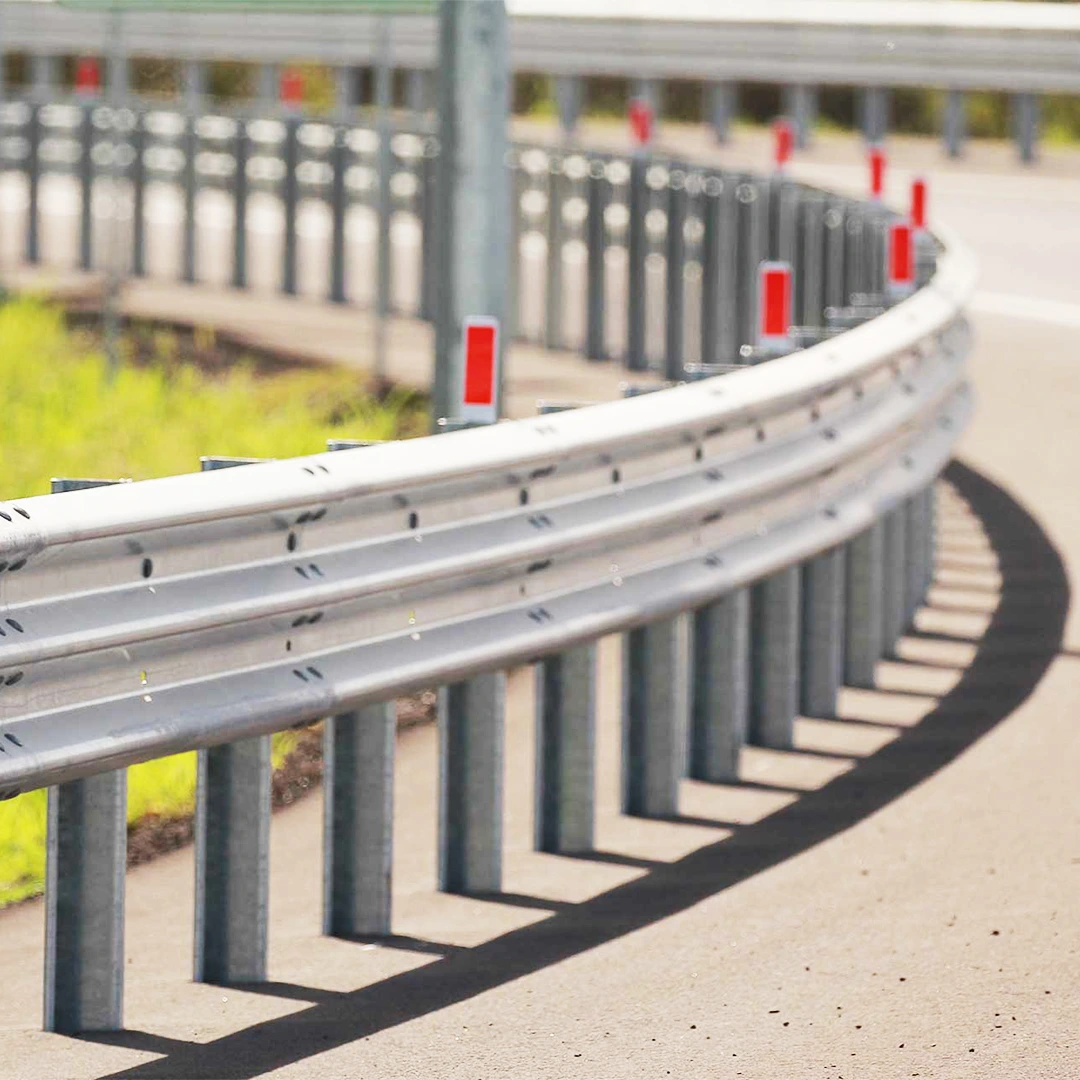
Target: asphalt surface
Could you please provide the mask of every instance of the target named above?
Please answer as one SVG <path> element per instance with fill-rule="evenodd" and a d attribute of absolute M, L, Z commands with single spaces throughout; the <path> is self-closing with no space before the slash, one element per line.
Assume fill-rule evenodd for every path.
<path fill-rule="evenodd" d="M 980 408 L 939 491 L 942 521 L 936 584 L 897 660 L 880 664 L 877 691 L 844 690 L 837 721 L 798 720 L 796 752 L 746 751 L 739 786 L 683 785 L 680 820 L 648 823 L 619 817 L 616 811 L 618 669 L 614 642 L 604 642 L 600 693 L 598 853 L 574 860 L 530 852 L 532 767 L 531 675 L 526 668 L 512 673 L 508 715 L 506 894 L 469 899 L 434 893 L 435 741 L 431 729 L 413 729 L 398 741 L 394 939 L 344 943 L 319 937 L 321 799 L 317 794 L 275 818 L 272 835 L 270 984 L 227 989 L 191 984 L 192 853 L 180 852 L 132 872 L 128 886 L 127 1033 L 73 1040 L 40 1032 L 42 907 L 32 903 L 0 915 L 0 1075 L 24 1077 L 589 1077 L 825 1077 L 1060 1078 L 1078 1073 L 1080 825 L 1080 629 L 1070 599 L 1080 561 L 1080 503 L 1074 495 L 1080 411 L 1072 247 L 1080 233 L 1079 154 L 1062 153 L 1023 173 L 999 149 L 976 150 L 963 165 L 942 167 L 935 146 L 895 144 L 897 194 L 907 165 L 932 172 L 932 214 L 960 232 L 984 262 L 984 278 L 972 313 L 978 341 L 970 364 Z M 860 185 L 863 166 L 851 141 L 823 139 L 799 168 L 839 184 Z M 753 135 L 720 153 L 762 163 L 767 147 Z"/>

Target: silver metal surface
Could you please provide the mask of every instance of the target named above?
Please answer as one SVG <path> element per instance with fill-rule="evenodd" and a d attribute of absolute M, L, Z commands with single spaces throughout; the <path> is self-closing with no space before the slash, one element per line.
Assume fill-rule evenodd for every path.
<path fill-rule="evenodd" d="M 883 593 L 883 568 L 884 530 L 881 522 L 876 522 L 847 544 L 847 567 L 845 587 L 845 626 L 844 683 L 855 687 L 873 688 L 875 684 L 875 667 L 884 650 Z"/>
<path fill-rule="evenodd" d="M 799 710 L 800 642 L 800 566 L 792 565 L 778 570 L 754 586 L 751 593 L 751 685 L 749 741 L 756 745 L 777 749 L 786 749 L 792 746 L 794 719 Z"/>
<path fill-rule="evenodd" d="M 802 622 L 800 691 L 802 716 L 833 717 L 836 713 L 837 695 L 842 681 L 844 654 L 844 582 L 846 570 L 845 549 L 841 545 L 807 561 L 802 567 Z"/>
<path fill-rule="evenodd" d="M 883 593 L 882 610 L 884 655 L 894 656 L 897 644 L 907 625 L 907 524 L 906 503 L 901 503 L 883 519 Z"/>

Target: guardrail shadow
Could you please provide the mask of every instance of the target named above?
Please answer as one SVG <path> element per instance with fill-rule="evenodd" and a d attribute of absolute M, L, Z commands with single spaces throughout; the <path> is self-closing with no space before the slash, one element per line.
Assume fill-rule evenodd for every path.
<path fill-rule="evenodd" d="M 944 475 L 980 518 L 1000 561 L 1002 584 L 999 602 L 973 659 L 956 684 L 918 724 L 905 730 L 892 742 L 820 788 L 802 793 L 794 803 L 672 863 L 651 864 L 643 876 L 581 903 L 558 905 L 549 918 L 350 993 L 330 993 L 287 985 L 288 996 L 314 1002 L 309 1008 L 200 1044 L 154 1040 L 145 1045 L 165 1052 L 164 1058 L 110 1074 L 114 1078 L 243 1078 L 256 1076 L 440 1010 L 664 919 L 810 848 L 861 821 L 954 760 L 1028 698 L 1060 650 L 1071 590 L 1060 555 L 1033 517 L 1005 491 L 963 463 L 953 462 Z M 127 1032 L 107 1041 L 139 1046 L 140 1032 Z M 1005 653 L 1002 644 L 1023 640 L 1025 648 Z"/>

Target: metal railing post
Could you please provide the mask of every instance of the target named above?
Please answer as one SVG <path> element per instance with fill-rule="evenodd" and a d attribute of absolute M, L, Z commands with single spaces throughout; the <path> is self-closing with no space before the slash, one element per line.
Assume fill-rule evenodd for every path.
<path fill-rule="evenodd" d="M 40 158 L 41 126 L 40 104 L 34 103 L 29 106 L 27 122 L 27 152 L 26 165 L 28 197 L 26 228 L 26 261 L 33 266 L 40 261 L 40 234 L 39 230 L 40 206 L 40 184 L 41 162 Z"/>
<path fill-rule="evenodd" d="M 136 277 L 144 276 L 146 271 L 146 231 L 145 208 L 146 173 L 145 157 L 146 147 L 146 137 L 145 114 L 135 112 L 134 123 L 130 136 L 132 156 L 129 175 L 131 187 L 132 213 L 132 275 Z"/>
<path fill-rule="evenodd" d="M 434 318 L 435 306 L 435 288 L 437 229 L 437 217 L 435 179 L 436 175 L 436 159 L 433 140 L 426 140 L 422 161 L 421 244 L 420 317 L 428 322 Z"/>
<path fill-rule="evenodd" d="M 625 814 L 643 817 L 670 817 L 678 814 L 679 783 L 686 759 L 689 700 L 689 625 L 687 617 L 681 615 L 626 632 L 623 639 L 622 687 L 623 775 L 622 809 Z"/>
<path fill-rule="evenodd" d="M 182 241 L 182 259 L 181 276 L 184 283 L 194 283 L 196 279 L 196 233 L 197 181 L 196 160 L 198 144 L 197 117 L 193 112 L 188 114 L 183 135 L 184 163 L 182 178 L 184 207 L 182 223 L 183 236 Z"/>
<path fill-rule="evenodd" d="M 801 150 L 810 146 L 813 140 L 813 131 L 817 116 L 817 88 L 807 84 L 791 84 L 784 87 L 784 111 L 794 125 L 795 147 Z"/>
<path fill-rule="evenodd" d="M 376 296 L 376 313 L 379 320 L 385 320 L 392 312 L 392 274 L 393 270 L 392 227 L 394 209 L 392 187 L 394 164 L 392 149 L 392 133 L 389 117 L 380 109 L 381 120 L 378 135 L 377 178 L 377 189 Z"/>
<path fill-rule="evenodd" d="M 693 684 L 689 764 L 689 774 L 692 778 L 714 782 L 737 780 L 740 749 L 747 740 L 750 689 L 750 593 L 748 589 L 739 589 L 696 611 L 693 617 Z"/>
<path fill-rule="evenodd" d="M 347 136 L 345 127 L 337 126 L 334 130 L 333 141 L 330 152 L 331 179 L 330 200 L 331 228 L 330 253 L 330 300 L 336 303 L 346 302 L 345 283 L 345 256 L 347 197 L 346 177 L 347 163 Z M 421 197 L 426 199 L 428 193 L 424 190 Z M 422 266 L 421 274 L 425 273 Z"/>
<path fill-rule="evenodd" d="M 547 237 L 544 344 L 548 349 L 560 349 L 563 344 L 563 250 L 564 240 L 563 207 L 564 184 L 562 163 L 553 157 L 549 166 L 547 216 Z"/>
<path fill-rule="evenodd" d="M 646 309 L 646 282 L 645 263 L 647 251 L 646 217 L 649 201 L 649 190 L 647 184 L 648 160 L 640 151 L 631 156 L 628 187 L 627 266 L 628 280 L 627 313 L 628 318 L 627 331 L 626 367 L 632 371 L 646 371 L 649 367 L 646 349 L 645 325 Z"/>
<path fill-rule="evenodd" d="M 270 735 L 263 735 L 198 750 L 195 823 L 195 884 L 194 981 L 221 984 L 263 981 L 266 977 L 269 888 L 269 845 L 272 767 Z M 202 472 L 248 464 L 250 459 L 204 458 L 201 464 Z"/>
<path fill-rule="evenodd" d="M 723 188 L 720 194 L 718 241 L 721 249 L 718 271 L 719 302 L 717 307 L 718 327 L 717 333 L 718 349 L 717 361 L 730 364 L 738 355 L 741 342 L 739 338 L 740 328 L 738 297 L 740 276 L 739 219 L 738 185 L 734 178 L 728 178 L 723 181 Z"/>
<path fill-rule="evenodd" d="M 297 225 L 298 191 L 297 169 L 299 156 L 299 146 L 298 137 L 300 121 L 298 117 L 291 116 L 285 119 L 285 136 L 282 148 L 283 174 L 281 195 L 283 215 L 283 242 L 282 291 L 288 295 L 295 295 L 297 291 Z"/>
<path fill-rule="evenodd" d="M 883 655 L 894 656 L 896 645 L 907 626 L 906 610 L 907 590 L 907 529 L 905 504 L 900 504 L 883 518 L 884 537 L 883 550 L 883 603 L 882 608 L 883 630 Z"/>
<path fill-rule="evenodd" d="M 438 718 L 440 748 L 439 783 L 440 796 L 438 881 L 440 890 L 451 893 L 495 892 L 501 888 L 505 673 L 495 672 L 476 676 L 439 689 Z"/>
<path fill-rule="evenodd" d="M 925 494 L 923 489 L 906 500 L 904 513 L 906 530 L 905 547 L 906 560 L 905 601 L 905 626 L 910 626 L 925 594 L 926 570 L 926 561 L 928 557 L 928 547 L 926 543 L 926 533 L 929 522 Z"/>
<path fill-rule="evenodd" d="M 836 547 L 804 563 L 802 569 L 802 641 L 801 712 L 803 716 L 831 717 L 836 715 L 837 697 L 842 680 L 844 652 L 844 598 L 845 552 L 844 547 Z"/>
<path fill-rule="evenodd" d="M 717 177 L 708 175 L 703 184 L 700 201 L 702 228 L 701 255 L 702 277 L 701 295 L 700 348 L 700 360 L 702 364 L 715 364 L 720 354 L 719 336 L 721 299 L 720 288 L 721 243 L 720 210 L 724 183 Z"/>
<path fill-rule="evenodd" d="M 737 105 L 735 84 L 724 82 L 708 83 L 708 119 L 717 142 L 722 144 L 728 141 L 731 120 L 735 113 Z"/>
<path fill-rule="evenodd" d="M 666 287 L 665 340 L 665 360 L 664 369 L 666 378 L 677 382 L 684 374 L 685 269 L 686 257 L 685 231 L 687 202 L 686 175 L 682 169 L 672 169 L 669 177 L 667 207 L 665 282 Z"/>
<path fill-rule="evenodd" d="M 246 120 L 241 118 L 237 120 L 234 150 L 233 198 L 234 202 L 233 239 L 233 284 L 236 289 L 247 288 L 247 226 L 248 182 L 247 168 L 249 153 L 249 143 Z"/>
<path fill-rule="evenodd" d="M 608 198 L 608 185 L 603 161 L 595 161 L 590 164 L 587 186 L 587 309 L 585 354 L 589 359 L 600 360 L 606 358 L 605 335 L 605 291 L 606 283 L 605 264 L 607 248 L 605 214 Z"/>
<path fill-rule="evenodd" d="M 581 852 L 591 850 L 594 844 L 594 810 L 596 644 L 585 644 L 546 658 L 536 665 L 536 779 L 535 846 L 537 850 L 552 852 Z"/>
<path fill-rule="evenodd" d="M 847 297 L 845 282 L 846 228 L 844 204 L 839 200 L 833 200 L 828 206 L 823 217 L 824 239 L 824 308 L 838 309 L 845 306 Z"/>
<path fill-rule="evenodd" d="M 1040 105 L 1038 95 L 1030 92 L 1013 93 L 1011 104 L 1014 135 L 1022 163 L 1030 164 L 1036 160 L 1037 152 Z"/>
<path fill-rule="evenodd" d="M 800 567 L 792 566 L 778 571 L 753 586 L 751 591 L 752 623 L 751 655 L 752 677 L 750 716 L 750 741 L 756 745 L 779 749 L 792 747 L 794 719 L 799 710 L 800 639 Z"/>
<path fill-rule="evenodd" d="M 883 563 L 884 529 L 879 520 L 848 542 L 845 590 L 844 682 L 852 687 L 873 688 L 876 662 L 882 657 L 884 642 L 883 601 Z"/>
<path fill-rule="evenodd" d="M 80 146 L 79 169 L 80 204 L 79 249 L 79 267 L 87 272 L 93 268 L 93 197 L 95 168 L 93 159 L 94 139 L 94 124 L 93 117 L 96 106 L 92 102 L 82 106 L 82 115 L 80 123 Z"/>
<path fill-rule="evenodd" d="M 924 599 L 934 580 L 935 572 L 937 537 L 937 518 L 938 514 L 935 483 L 931 482 L 924 492 L 926 523 L 924 538 L 925 547 L 924 578 L 922 589 Z"/>
<path fill-rule="evenodd" d="M 825 249 L 824 240 L 826 205 L 824 196 L 818 193 L 808 193 L 803 201 L 802 216 L 801 273 L 796 274 L 796 286 L 800 297 L 799 320 L 804 327 L 820 327 L 824 324 L 825 292 Z"/>
<path fill-rule="evenodd" d="M 966 138 L 966 117 L 964 91 L 950 88 L 946 93 L 943 117 L 943 137 L 947 155 L 951 158 L 958 158 L 962 155 Z"/>
<path fill-rule="evenodd" d="M 45 900 L 44 1030 L 62 1033 L 120 1030 L 123 1026 L 124 949 L 124 910 L 127 832 L 127 769 L 121 769 L 54 786 L 48 789 Z M 52 481 L 53 494 L 109 485 L 110 481 L 62 479 Z"/>
<path fill-rule="evenodd" d="M 396 730 L 396 705 L 392 700 L 326 719 L 323 736 L 324 775 L 324 900 L 323 933 L 333 936 L 381 935 L 390 933 L 393 814 L 393 785 Z"/>

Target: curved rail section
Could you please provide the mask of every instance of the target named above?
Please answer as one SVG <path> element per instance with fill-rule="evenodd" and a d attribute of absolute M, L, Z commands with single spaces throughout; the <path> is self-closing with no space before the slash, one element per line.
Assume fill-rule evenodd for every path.
<path fill-rule="evenodd" d="M 874 665 L 908 623 L 929 582 L 933 535 L 932 487 L 971 409 L 964 364 L 968 336 L 962 310 L 975 276 L 970 256 L 948 241 L 929 285 L 872 321 L 789 357 L 642 397 L 437 437 L 0 504 L 0 787 L 6 796 L 50 784 L 45 1026 L 66 1032 L 122 1025 L 125 765 L 178 751 L 200 749 L 197 824 L 196 979 L 227 982 L 265 978 L 270 732 L 327 716 L 325 930 L 341 935 L 388 932 L 394 696 L 440 684 L 440 885 L 451 892 L 500 888 L 503 675 L 511 663 L 536 661 L 539 682 L 537 846 L 548 851 L 588 850 L 592 842 L 594 649 L 600 635 L 624 633 L 624 811 L 648 817 L 676 813 L 679 777 L 732 778 L 741 742 L 790 747 L 795 714 L 830 715 L 840 682 L 871 686 Z"/>

